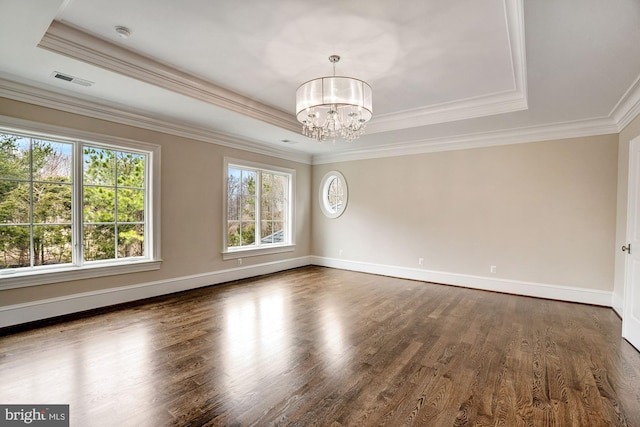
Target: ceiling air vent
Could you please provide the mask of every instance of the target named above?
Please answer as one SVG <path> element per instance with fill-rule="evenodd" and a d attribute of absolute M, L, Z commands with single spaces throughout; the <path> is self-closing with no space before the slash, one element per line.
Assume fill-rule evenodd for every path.
<path fill-rule="evenodd" d="M 83 86 L 87 87 L 91 86 L 95 83 L 93 82 L 69 75 L 55 71 L 50 75 L 54 78 L 73 83 Z"/>

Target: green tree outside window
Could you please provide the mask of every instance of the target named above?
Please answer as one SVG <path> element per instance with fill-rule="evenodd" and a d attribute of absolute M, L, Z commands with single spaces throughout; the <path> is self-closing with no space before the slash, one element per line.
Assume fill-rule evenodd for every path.
<path fill-rule="evenodd" d="M 74 143 L 51 141 L 8 134 L 0 134 L 0 246 L 2 250 L 0 269 L 66 264 L 74 262 L 73 249 L 73 163 Z M 82 145 L 82 210 L 78 215 L 82 224 L 82 233 L 76 240 L 82 243 L 83 261 L 106 260 L 145 256 L 146 192 L 146 155 L 92 146 Z"/>

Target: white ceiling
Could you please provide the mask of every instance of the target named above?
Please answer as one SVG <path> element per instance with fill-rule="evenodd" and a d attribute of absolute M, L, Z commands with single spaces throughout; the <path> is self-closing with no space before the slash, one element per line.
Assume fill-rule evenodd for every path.
<path fill-rule="evenodd" d="M 0 96 L 206 140 L 217 141 L 296 159 L 318 162 L 603 133 L 617 132 L 640 110 L 640 2 L 635 0 L 412 0 L 404 2 L 369 0 L 306 2 L 291 0 L 248 0 L 238 1 L 184 0 L 0 0 Z M 328 55 L 341 55 L 336 73 L 366 80 L 374 90 L 374 116 L 364 137 L 349 144 L 341 140 L 319 144 L 302 136 L 293 114 L 296 88 L 305 81 L 332 73 Z M 52 78 L 54 71 L 95 82 L 90 88 Z M 127 26 L 132 33 L 128 39 L 118 38 L 114 26 Z"/>

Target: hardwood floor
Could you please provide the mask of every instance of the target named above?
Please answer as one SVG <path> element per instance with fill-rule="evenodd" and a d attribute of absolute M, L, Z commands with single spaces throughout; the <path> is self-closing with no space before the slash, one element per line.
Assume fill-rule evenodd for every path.
<path fill-rule="evenodd" d="M 464 426 L 640 426 L 640 354 L 620 337 L 621 322 L 612 309 L 485 292 L 318 267 L 307 267 L 263 277 L 177 294 L 19 332 L 5 331 L 0 340 L 0 403 L 70 404 L 71 426 L 156 426 L 169 425 L 210 426 L 280 425 L 313 426 Z"/>

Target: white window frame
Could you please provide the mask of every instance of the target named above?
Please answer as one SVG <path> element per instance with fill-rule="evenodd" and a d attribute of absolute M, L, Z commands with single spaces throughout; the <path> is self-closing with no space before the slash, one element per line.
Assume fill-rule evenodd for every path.
<path fill-rule="evenodd" d="M 295 185 L 296 179 L 295 170 L 261 163 L 226 157 L 225 156 L 223 171 L 223 201 L 222 256 L 224 260 L 236 259 L 245 257 L 279 253 L 295 251 Z M 281 243 L 260 244 L 259 234 L 260 218 L 260 203 L 256 203 L 256 238 L 257 246 L 252 246 L 228 247 L 228 196 L 227 192 L 228 188 L 228 168 L 235 167 L 242 169 L 250 169 L 258 171 L 286 174 L 289 174 L 289 187 L 287 221 L 285 225 L 285 235 L 289 236 L 289 241 Z M 260 192 L 261 186 L 259 182 L 256 186 Z"/>
<path fill-rule="evenodd" d="M 321 210 L 326 217 L 333 219 L 340 217 L 344 212 L 347 206 L 348 200 L 348 186 L 345 178 L 342 173 L 334 170 L 325 174 L 321 181 L 319 189 L 319 205 Z M 331 206 L 329 202 L 329 190 L 331 185 L 334 180 L 338 180 L 341 186 L 343 199 L 341 206 Z"/>
<path fill-rule="evenodd" d="M 56 126 L 36 123 L 24 120 L 2 117 L 0 121 L 0 133 L 11 134 L 27 137 L 73 144 L 73 165 L 72 210 L 73 247 L 75 264 L 40 266 L 26 270 L 22 269 L 0 269 L 0 290 L 26 287 L 54 283 L 146 271 L 157 270 L 161 267 L 160 236 L 160 146 L 143 142 L 108 136 Z M 146 175 L 146 208 L 147 228 L 145 246 L 147 256 L 98 261 L 83 261 L 79 254 L 80 248 L 76 238 L 82 231 L 82 149 L 83 145 L 144 154 L 147 156 Z"/>

